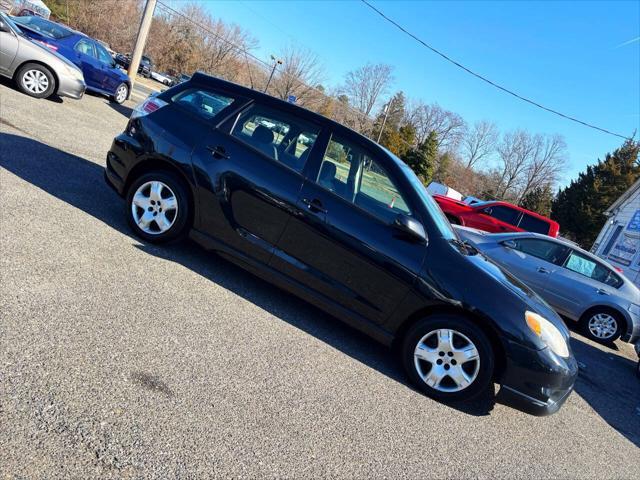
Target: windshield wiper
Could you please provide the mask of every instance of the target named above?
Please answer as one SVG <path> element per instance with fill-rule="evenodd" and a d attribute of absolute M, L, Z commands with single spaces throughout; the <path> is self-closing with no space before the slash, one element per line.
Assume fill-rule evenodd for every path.
<path fill-rule="evenodd" d="M 471 255 L 475 255 L 479 253 L 479 250 L 473 245 L 467 241 L 463 241 L 458 239 L 451 239 L 451 243 L 452 243 L 462 249 L 466 252 Z"/>

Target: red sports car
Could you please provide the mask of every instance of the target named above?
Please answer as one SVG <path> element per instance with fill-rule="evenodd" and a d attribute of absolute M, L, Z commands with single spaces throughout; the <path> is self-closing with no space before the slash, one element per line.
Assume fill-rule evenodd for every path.
<path fill-rule="evenodd" d="M 471 205 L 440 195 L 432 195 L 451 223 L 465 226 L 493 233 L 528 231 L 548 235 L 552 237 L 557 237 L 559 232 L 559 224 L 551 219 L 507 202 L 493 201 L 482 202 Z"/>

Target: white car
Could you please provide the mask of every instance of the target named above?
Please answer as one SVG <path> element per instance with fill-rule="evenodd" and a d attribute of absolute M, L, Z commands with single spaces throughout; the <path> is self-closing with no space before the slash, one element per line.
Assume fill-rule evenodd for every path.
<path fill-rule="evenodd" d="M 161 73 L 152 71 L 151 73 L 151 77 L 155 80 L 167 86 L 171 86 L 172 82 L 173 84 L 173 79 L 171 78 L 166 74 Z"/>

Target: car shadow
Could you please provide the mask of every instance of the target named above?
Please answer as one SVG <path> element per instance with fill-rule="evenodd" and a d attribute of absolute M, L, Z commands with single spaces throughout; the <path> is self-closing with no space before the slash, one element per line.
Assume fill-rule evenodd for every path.
<path fill-rule="evenodd" d="M 168 247 L 137 243 L 137 238 L 135 246 L 144 252 L 182 265 L 253 303 L 276 317 L 332 346 L 342 352 L 409 388 L 396 355 L 390 355 L 389 349 L 307 303 L 246 272 L 233 264 L 200 248 L 196 248 L 189 242 Z M 0 131 L 0 166 L 59 199 L 83 211 L 109 226 L 133 238 L 124 218 L 122 202 L 104 181 L 102 166 L 80 157 L 59 150 L 32 139 Z M 638 398 L 636 379 L 624 380 L 626 384 L 636 381 L 635 386 L 627 385 L 622 407 L 616 399 L 616 378 L 634 375 L 630 361 L 611 354 L 615 359 L 609 359 L 609 354 L 578 340 L 572 340 L 576 357 L 587 366 L 586 373 L 580 377 L 575 389 L 607 422 L 637 444 L 637 440 L 628 429 L 630 422 L 639 417 L 629 409 L 634 408 L 629 392 Z M 494 396 L 489 392 L 486 396 L 461 404 L 446 404 L 452 408 L 473 416 L 488 415 L 494 406 Z M 603 362 L 608 362 L 608 370 L 601 372 L 596 368 Z M 605 393 L 609 387 L 613 391 L 611 395 Z M 624 415 L 634 415 L 631 419 L 624 419 Z M 601 384 L 604 388 L 596 388 L 592 386 Z M 625 413 L 618 416 L 617 410 Z"/>
<path fill-rule="evenodd" d="M 2 76 L 0 76 L 0 85 L 2 85 L 17 91 L 21 93 L 26 96 L 28 96 L 19 89 L 17 85 L 12 79 Z M 47 98 L 42 100 L 51 102 L 56 103 L 62 103 L 65 101 L 61 97 L 56 94 L 54 94 Z"/>
<path fill-rule="evenodd" d="M 606 347 L 602 349 L 592 345 L 587 341 L 572 337 L 571 346 L 580 368 L 578 378 L 575 385 L 575 392 L 587 402 L 606 422 L 638 447 L 640 447 L 640 380 L 636 376 L 636 361 L 631 360 Z"/>
<path fill-rule="evenodd" d="M 130 118 L 133 111 L 133 108 L 127 106 L 123 104 L 118 104 L 114 102 L 110 101 L 106 101 L 108 102 L 105 102 L 109 107 L 127 118 Z"/>

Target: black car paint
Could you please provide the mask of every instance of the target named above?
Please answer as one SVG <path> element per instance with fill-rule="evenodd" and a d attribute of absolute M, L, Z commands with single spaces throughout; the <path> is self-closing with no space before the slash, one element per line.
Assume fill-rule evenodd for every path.
<path fill-rule="evenodd" d="M 310 302 L 388 346 L 393 344 L 413 320 L 433 311 L 460 312 L 475 320 L 491 339 L 501 366 L 496 380 L 503 385 L 499 396 L 504 402 L 539 416 L 557 411 L 571 391 L 577 374 L 577 363 L 571 354 L 567 359 L 556 356 L 527 328 L 524 317 L 526 310 L 538 313 L 553 323 L 568 341 L 569 331 L 555 312 L 530 289 L 486 258 L 438 234 L 437 226 L 402 172 L 399 161 L 375 143 L 326 118 L 274 98 L 206 75 L 196 73 L 191 80 L 157 95 L 170 104 L 149 115 L 130 121 L 125 132 L 115 138 L 107 158 L 106 179 L 122 195 L 133 177 L 149 168 L 170 168 L 180 173 L 192 192 L 193 221 L 190 237 L 206 248 L 214 250 L 248 270 Z M 394 226 L 386 224 L 314 182 L 331 133 L 346 137 L 375 155 L 399 187 L 428 236 L 424 241 L 409 237 Z M 239 113 L 254 102 L 275 107 L 317 125 L 321 130 L 301 174 L 242 143 L 229 134 Z M 171 102 L 171 97 L 181 90 L 195 86 L 229 94 L 237 99 L 209 124 Z M 323 207 L 311 210 L 304 202 L 311 198 Z"/>

